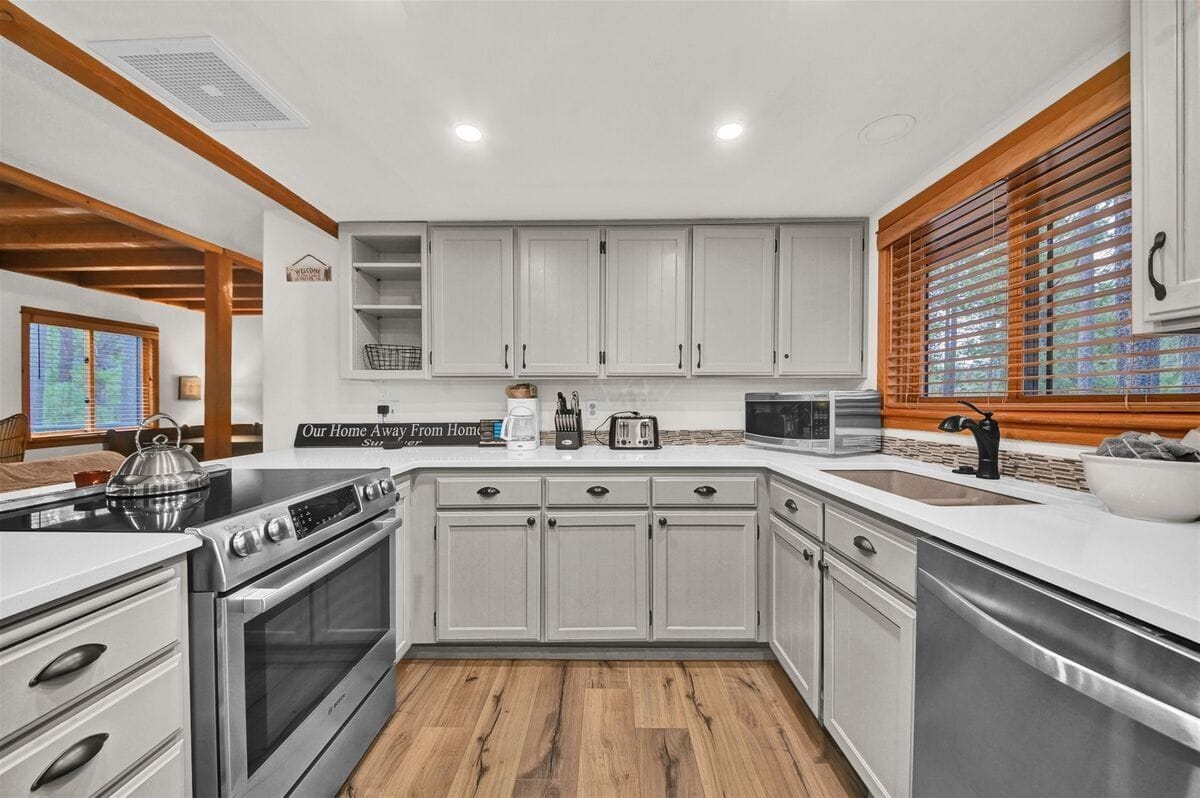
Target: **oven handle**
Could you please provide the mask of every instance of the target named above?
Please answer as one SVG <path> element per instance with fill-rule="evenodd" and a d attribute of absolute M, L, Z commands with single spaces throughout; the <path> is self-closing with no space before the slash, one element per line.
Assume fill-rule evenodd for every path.
<path fill-rule="evenodd" d="M 295 578 L 276 588 L 251 588 L 231 595 L 228 600 L 232 609 L 239 610 L 244 617 L 250 618 L 271 610 L 340 568 L 392 534 L 402 523 L 395 517 L 382 521 L 376 521 L 371 524 L 378 529 Z"/>

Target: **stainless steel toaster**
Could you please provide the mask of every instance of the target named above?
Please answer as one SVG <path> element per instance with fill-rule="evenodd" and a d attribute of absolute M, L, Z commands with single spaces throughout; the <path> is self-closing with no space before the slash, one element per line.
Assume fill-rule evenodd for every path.
<path fill-rule="evenodd" d="M 616 414 L 610 422 L 608 445 L 610 449 L 661 449 L 657 419 L 653 416 L 643 416 L 636 413 Z"/>

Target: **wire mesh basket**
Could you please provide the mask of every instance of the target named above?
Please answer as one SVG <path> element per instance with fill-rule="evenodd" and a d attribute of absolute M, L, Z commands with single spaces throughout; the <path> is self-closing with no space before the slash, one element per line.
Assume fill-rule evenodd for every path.
<path fill-rule="evenodd" d="M 364 349 L 364 355 L 368 368 L 374 370 L 417 370 L 421 368 L 422 350 L 420 346 L 384 344 L 365 344 Z"/>

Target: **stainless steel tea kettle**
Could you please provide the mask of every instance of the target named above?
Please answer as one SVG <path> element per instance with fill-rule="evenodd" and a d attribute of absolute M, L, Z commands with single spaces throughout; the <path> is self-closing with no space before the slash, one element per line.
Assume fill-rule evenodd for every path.
<path fill-rule="evenodd" d="M 105 493 L 110 497 L 136 497 L 180 493 L 208 487 L 210 479 L 209 474 L 192 455 L 189 447 L 181 447 L 182 431 L 177 422 L 168 415 L 160 413 L 146 418 L 140 425 L 135 437 L 136 452 L 128 456 L 108 482 Z M 150 445 L 143 446 L 139 436 L 156 420 L 165 420 L 176 428 L 176 440 L 174 446 L 168 443 L 168 436 L 161 432 L 154 436 Z"/>

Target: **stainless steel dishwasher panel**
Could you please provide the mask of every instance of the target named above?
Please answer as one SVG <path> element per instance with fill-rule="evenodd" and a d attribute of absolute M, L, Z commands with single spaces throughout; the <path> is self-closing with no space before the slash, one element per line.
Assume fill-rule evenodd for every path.
<path fill-rule="evenodd" d="M 917 629 L 914 762 L 914 795 L 924 798 L 1055 798 L 1111 796 L 1200 797 L 1200 652 L 1129 621 L 940 543 L 921 539 L 918 546 Z"/>

